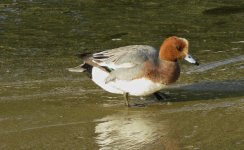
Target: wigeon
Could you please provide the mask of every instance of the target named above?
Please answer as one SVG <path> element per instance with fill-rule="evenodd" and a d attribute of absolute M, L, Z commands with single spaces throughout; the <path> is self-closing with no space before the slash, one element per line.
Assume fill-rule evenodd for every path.
<path fill-rule="evenodd" d="M 200 65 L 192 57 L 189 53 L 188 48 L 189 44 L 187 39 L 173 36 L 164 40 L 159 50 L 147 45 L 131 45 L 103 51 L 96 53 L 89 53 L 77 54 L 83 60 L 83 64 L 80 65 L 74 68 L 69 68 L 69 71 L 74 72 L 88 72 L 91 78 L 95 83 L 106 91 L 113 93 L 120 94 L 124 94 L 125 104 L 130 107 L 128 97 L 129 95 L 138 96 L 146 96 L 154 93 L 156 97 L 159 98 L 159 94 L 157 92 L 162 89 L 166 86 L 175 82 L 179 78 L 180 74 L 180 68 L 178 62 L 178 60 L 183 58 L 187 61 L 196 65 Z"/>

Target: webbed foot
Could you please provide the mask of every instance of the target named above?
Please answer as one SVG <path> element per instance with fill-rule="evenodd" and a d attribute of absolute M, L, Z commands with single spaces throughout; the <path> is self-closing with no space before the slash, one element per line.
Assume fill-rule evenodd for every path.
<path fill-rule="evenodd" d="M 170 96 L 164 93 L 159 92 L 155 92 L 154 95 L 158 101 L 164 101 L 170 98 Z"/>

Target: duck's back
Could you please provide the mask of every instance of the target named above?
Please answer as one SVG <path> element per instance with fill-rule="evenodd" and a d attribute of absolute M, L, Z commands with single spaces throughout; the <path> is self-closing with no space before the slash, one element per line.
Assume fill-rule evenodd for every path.
<path fill-rule="evenodd" d="M 158 54 L 159 54 L 158 50 L 157 50 L 151 46 L 145 45 L 129 45 L 131 46 L 126 46 L 108 50 L 96 53 L 95 53 L 92 55 L 93 59 L 93 61 L 97 62 L 98 64 L 102 66 L 106 66 L 112 69 L 123 68 L 132 67 L 130 66 L 141 64 L 148 60 L 155 61 L 159 60 L 158 59 Z"/>

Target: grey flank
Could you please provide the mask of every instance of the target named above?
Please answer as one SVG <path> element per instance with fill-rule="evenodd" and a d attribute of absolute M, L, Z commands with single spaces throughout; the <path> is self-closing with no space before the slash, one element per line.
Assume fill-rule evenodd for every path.
<path fill-rule="evenodd" d="M 133 67 L 129 68 L 120 68 L 112 71 L 107 78 L 106 77 L 105 83 L 107 83 L 111 81 L 114 81 L 116 79 L 120 80 L 124 80 L 128 81 L 132 80 L 137 77 L 140 72 L 143 68 L 143 64 L 140 64 Z"/>

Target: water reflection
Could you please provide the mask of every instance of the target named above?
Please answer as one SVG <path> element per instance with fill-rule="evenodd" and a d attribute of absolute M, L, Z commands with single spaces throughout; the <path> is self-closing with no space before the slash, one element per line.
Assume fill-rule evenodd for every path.
<path fill-rule="evenodd" d="M 218 7 L 210 9 L 208 9 L 204 11 L 203 10 L 203 14 L 210 15 L 226 15 L 239 13 L 243 13 L 244 11 L 243 6 L 221 6 L 223 7 Z"/>
<path fill-rule="evenodd" d="M 17 2 L 17 0 L 13 0 L 13 3 L 16 3 Z M 29 2 L 32 2 L 33 0 L 28 0 Z M 18 0 L 19 1 L 19 0 Z"/>
<path fill-rule="evenodd" d="M 99 145 L 101 150 L 114 149 L 153 149 L 151 148 L 160 149 L 179 149 L 176 140 L 170 137 L 169 130 L 169 121 L 153 117 L 153 113 L 147 112 L 133 112 L 129 110 L 124 111 L 126 112 L 121 112 L 114 115 L 111 115 L 98 120 L 99 122 L 95 128 L 95 133 L 97 134 L 96 139 L 97 144 Z"/>
<path fill-rule="evenodd" d="M 169 94 L 170 98 L 166 100 L 171 102 L 194 101 L 198 101 L 203 100 L 208 101 L 206 100 L 222 99 L 229 98 L 242 97 L 244 92 L 244 81 L 242 80 L 234 80 L 230 81 L 222 81 L 216 82 L 218 81 L 210 82 L 203 82 L 184 84 L 176 84 L 171 86 L 167 89 L 166 89 Z"/>
<path fill-rule="evenodd" d="M 212 62 L 200 65 L 200 66 L 193 67 L 187 70 L 186 73 L 188 74 L 202 72 L 208 71 L 208 70 L 216 68 L 220 66 L 227 65 L 227 64 L 239 62 L 244 61 L 244 55 L 240 55 L 242 56 L 238 56 L 236 57 L 223 60 Z"/>

